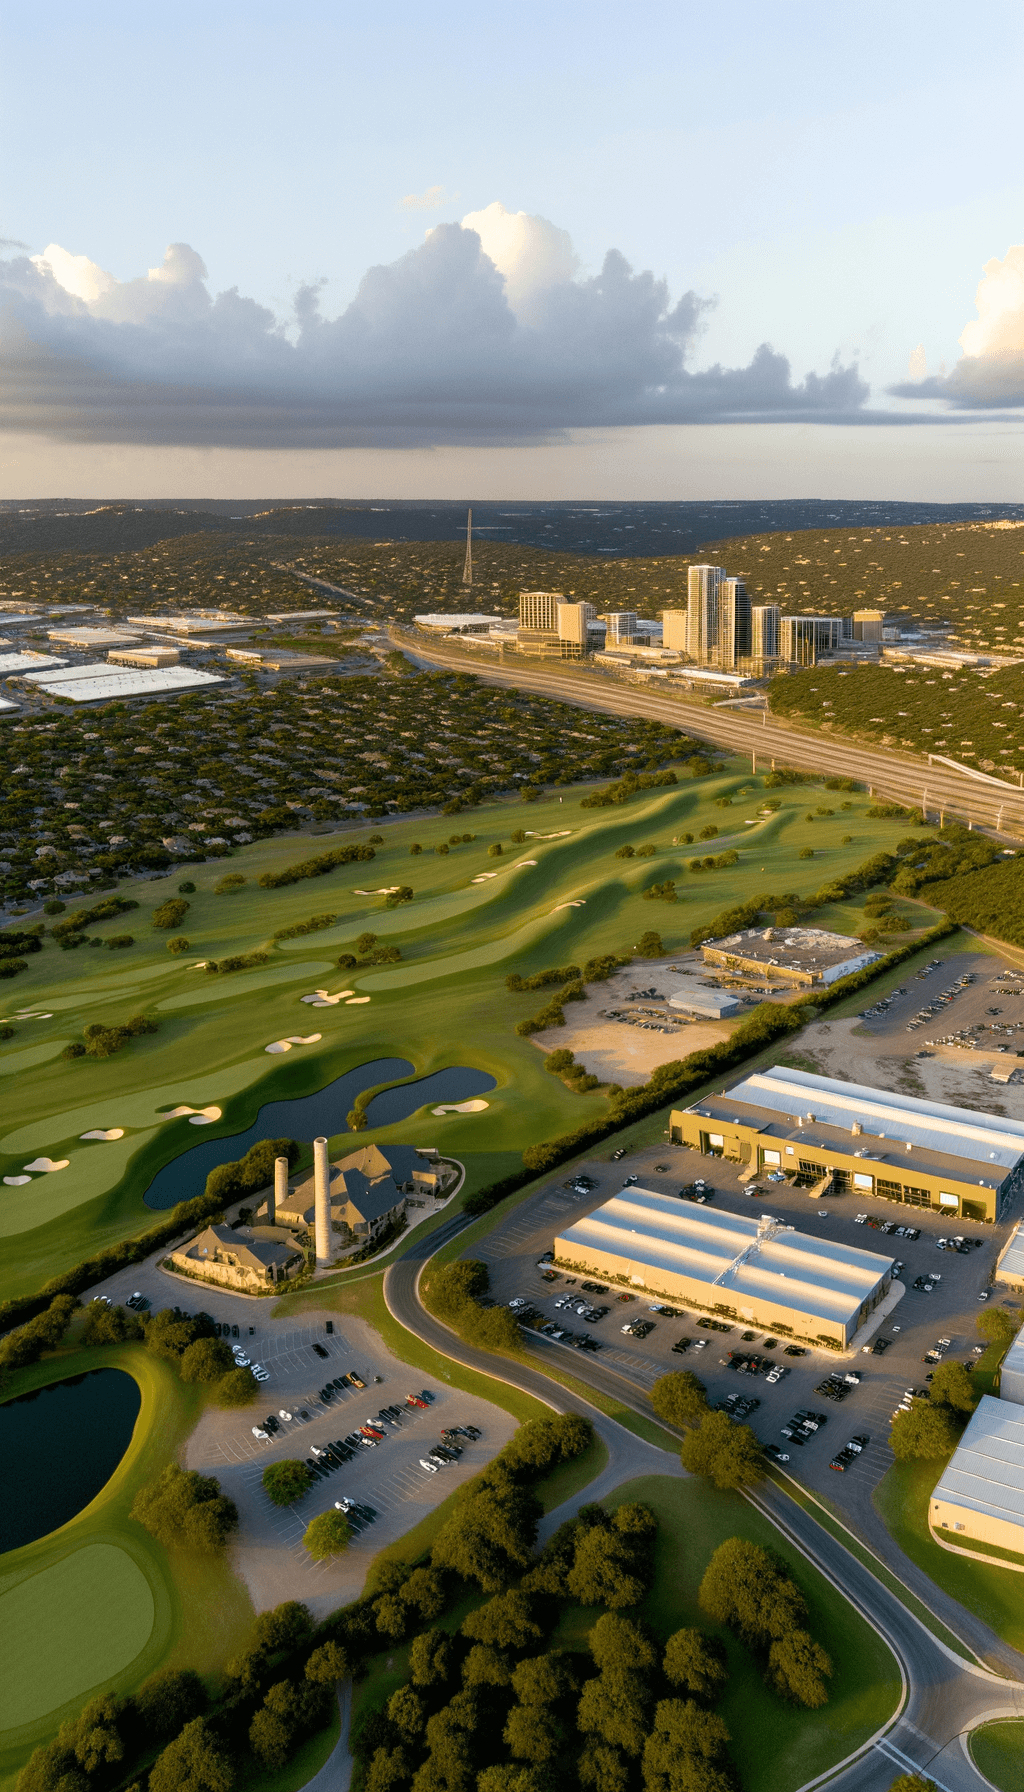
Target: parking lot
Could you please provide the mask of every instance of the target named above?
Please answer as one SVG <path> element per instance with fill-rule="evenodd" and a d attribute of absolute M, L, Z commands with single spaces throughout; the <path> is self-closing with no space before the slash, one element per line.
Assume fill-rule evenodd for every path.
<path fill-rule="evenodd" d="M 357 1318 L 333 1316 L 333 1334 L 326 1333 L 327 1314 L 303 1323 L 268 1328 L 260 1352 L 272 1379 L 262 1386 L 259 1406 L 231 1412 L 208 1408 L 188 1444 L 187 1467 L 214 1475 L 238 1506 L 241 1524 L 231 1557 L 259 1610 L 290 1597 L 300 1597 L 318 1614 L 359 1593 L 372 1556 L 412 1528 L 458 1485 L 479 1471 L 513 1434 L 516 1421 L 504 1410 L 424 1376 L 395 1358 L 372 1327 Z M 318 1460 L 313 1453 L 343 1439 L 391 1404 L 402 1410 L 399 1426 L 383 1425 L 384 1439 L 377 1447 L 357 1448 L 351 1459 L 316 1482 L 294 1507 L 274 1508 L 263 1490 L 261 1479 L 266 1463 L 283 1459 Z M 353 1517 L 354 1539 L 342 1557 L 316 1564 L 301 1545 L 308 1521 L 344 1497 L 364 1509 Z M 459 1438 L 463 1457 L 432 1475 L 419 1462 L 439 1440 L 442 1429 L 471 1424 L 481 1432 L 478 1440 Z M 346 1387 L 324 1400 L 321 1390 L 354 1370 L 366 1389 Z M 271 1414 L 281 1428 L 266 1442 L 252 1435 Z M 433 1397 L 425 1408 L 405 1408 L 406 1396 L 423 1390 Z"/>
<path fill-rule="evenodd" d="M 647 1392 L 659 1376 L 673 1369 L 690 1368 L 705 1384 L 712 1404 L 739 1397 L 758 1402 L 743 1416 L 761 1440 L 788 1455 L 787 1471 L 843 1504 L 866 1486 L 875 1484 L 892 1460 L 886 1440 L 892 1414 L 910 1388 L 925 1388 L 935 1363 L 921 1361 L 940 1339 L 947 1339 L 939 1358 L 972 1362 L 981 1342 L 975 1324 L 998 1252 L 1018 1214 L 996 1226 L 945 1220 L 935 1213 L 848 1194 L 812 1202 L 804 1191 L 786 1183 L 741 1185 L 740 1166 L 667 1144 L 630 1153 L 618 1163 L 592 1160 L 577 1166 L 596 1186 L 581 1195 L 559 1179 L 520 1205 L 472 1252 L 489 1262 L 493 1298 L 505 1302 L 522 1298 L 547 1322 L 576 1335 L 589 1333 L 597 1352 L 538 1335 L 536 1348 L 552 1353 L 584 1381 L 593 1362 Z M 711 1192 L 708 1205 L 749 1216 L 766 1214 L 903 1263 L 899 1279 L 905 1291 L 878 1328 L 879 1347 L 840 1357 L 830 1350 L 791 1345 L 756 1328 L 679 1309 L 677 1317 L 656 1310 L 660 1303 L 591 1277 L 565 1275 L 541 1261 L 560 1231 L 621 1190 L 628 1176 L 658 1193 L 674 1196 L 701 1177 Z M 799 1411 L 820 1415 L 823 1422 L 799 1438 L 784 1439 L 782 1431 Z M 815 1391 L 829 1375 L 859 1374 L 859 1384 L 847 1383 L 839 1401 Z M 867 1436 L 868 1444 L 836 1473 L 829 1464 L 852 1436 Z M 590 1320 L 559 1303 L 578 1298 L 607 1311 Z M 971 1242 L 965 1252 L 937 1247 L 951 1227 Z M 623 1334 L 622 1325 L 638 1321 L 651 1328 L 645 1336 Z M 754 1360 L 748 1367 L 735 1361 L 741 1355 Z"/>

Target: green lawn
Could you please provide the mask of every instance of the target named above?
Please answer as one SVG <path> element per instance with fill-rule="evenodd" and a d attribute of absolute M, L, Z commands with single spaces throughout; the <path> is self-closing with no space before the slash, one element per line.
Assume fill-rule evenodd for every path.
<path fill-rule="evenodd" d="M 321 1770 L 338 1741 L 340 1732 L 340 1713 L 335 1700 L 330 1723 L 324 1729 L 307 1738 L 283 1767 L 276 1769 L 262 1768 L 251 1757 L 247 1758 L 235 1780 L 233 1792 L 298 1792 Z"/>
<path fill-rule="evenodd" d="M 389 824 L 372 867 L 352 865 L 281 889 L 259 890 L 257 876 L 335 843 L 290 837 L 243 848 L 232 863 L 250 881 L 235 895 L 212 894 L 219 867 L 200 867 L 183 928 L 194 950 L 175 959 L 150 923 L 152 908 L 176 892 L 178 876 L 131 886 L 142 906 L 129 917 L 136 944 L 124 954 L 44 948 L 5 994 L 4 1011 L 36 1009 L 50 1018 L 14 1020 L 15 1038 L 0 1048 L 7 1110 L 19 1118 L 0 1140 L 0 1174 L 17 1176 L 34 1155 L 71 1159 L 69 1168 L 5 1190 L 0 1295 L 30 1290 L 49 1274 L 150 1221 L 140 1197 L 155 1171 L 191 1144 L 244 1129 L 267 1099 L 307 1094 L 373 1057 L 404 1055 L 421 1075 L 460 1061 L 488 1070 L 497 1080 L 487 1109 L 475 1115 L 418 1115 L 367 1137 L 421 1143 L 425 1136 L 467 1163 L 467 1193 L 518 1166 L 524 1143 L 561 1133 L 605 1108 L 601 1093 L 577 1094 L 544 1071 L 541 1052 L 514 1027 L 545 998 L 505 993 L 505 974 L 632 948 L 645 928 L 659 929 L 669 952 L 687 943 L 691 928 L 757 891 L 810 890 L 901 838 L 905 825 L 866 818 L 867 796 L 853 796 L 851 811 L 807 822 L 820 791 L 783 789 L 779 814 L 751 830 L 763 784 L 734 761 L 710 777 L 641 793 L 621 807 L 581 811 L 579 788 L 531 805 L 498 803 L 459 818 L 477 838 L 441 857 L 429 848 L 446 837 L 450 823 L 418 819 Z M 132 1042 L 111 1059 L 63 1063 L 57 1053 L 91 1021 L 115 1023 L 142 1009 L 159 1018 L 159 1034 Z M 393 970 L 356 971 L 348 984 L 331 962 L 366 927 L 400 946 L 404 962 Z M 733 837 L 741 862 L 728 870 L 691 874 L 673 835 L 718 826 L 715 851 Z M 208 979 L 191 964 L 258 947 L 273 955 L 265 971 Z M 304 992 L 357 985 L 372 998 L 366 1005 L 315 1010 L 300 1004 Z M 201 1133 L 157 1110 L 183 1104 L 222 1106 L 222 1119 Z M 275 944 L 275 930 L 325 911 L 342 917 L 331 929 Z M 416 900 L 393 911 L 355 891 L 409 881 Z M 644 903 L 639 894 L 653 876 L 677 879 L 680 901 Z M 321 1041 L 269 1058 L 263 1046 L 286 1035 L 316 1032 Z M 651 860 L 616 860 L 617 846 L 650 841 L 658 848 Z M 125 1129 L 120 1141 L 84 1142 L 79 1135 L 99 1127 Z M 821 920 L 855 926 L 861 911 L 845 905 Z M 515 848 L 509 836 L 518 827 L 564 838 L 533 837 Z M 655 1117 L 629 1132 L 639 1140 L 659 1124 Z M 498 876 L 479 886 L 471 879 L 496 868 Z M 797 857 L 804 845 L 814 845 L 813 861 Z"/>
<path fill-rule="evenodd" d="M 982 1726 L 971 1733 L 969 1740 L 970 1754 L 978 1770 L 1001 1792 L 1019 1792 L 1024 1779 L 1024 1720 L 1011 1720 Z"/>
<path fill-rule="evenodd" d="M 1018 1572 L 972 1559 L 960 1557 L 940 1548 L 932 1538 L 927 1524 L 928 1500 L 939 1475 L 940 1463 L 894 1463 L 875 1491 L 875 1504 L 897 1544 L 944 1591 L 982 1619 L 1011 1646 L 1024 1649 L 1024 1582 Z"/>
<path fill-rule="evenodd" d="M 91 1503 L 59 1530 L 4 1555 L 0 1564 L 0 1634 L 4 1665 L 0 1673 L 0 1770 L 12 1771 L 89 1697 L 104 1691 L 128 1692 L 161 1665 L 189 1666 L 209 1677 L 218 1673 L 230 1651 L 239 1644 L 254 1615 L 248 1594 L 224 1562 L 167 1551 L 128 1517 L 136 1492 L 176 1456 L 202 1410 L 203 1394 L 181 1383 L 174 1368 L 136 1345 L 69 1349 L 11 1377 L 7 1397 L 101 1366 L 118 1366 L 132 1375 L 142 1391 L 140 1410 L 129 1447 L 110 1480 Z"/>
<path fill-rule="evenodd" d="M 731 1747 L 745 1792 L 791 1792 L 858 1747 L 893 1713 L 900 1695 L 898 1666 L 884 1642 L 841 1596 L 739 1495 L 717 1493 L 697 1478 L 679 1480 L 656 1475 L 622 1485 L 606 1503 L 611 1510 L 633 1499 L 649 1504 L 659 1516 L 654 1585 L 638 1611 L 662 1641 L 682 1626 L 696 1624 L 723 1637 L 729 1657 L 730 1683 L 719 1709 L 732 1737 Z M 808 1602 L 810 1631 L 827 1647 L 836 1668 L 825 1713 L 807 1711 L 782 1703 L 764 1687 L 755 1659 L 731 1634 L 708 1622 L 699 1609 L 696 1592 L 711 1554 L 722 1541 L 739 1534 L 781 1554 Z M 552 1641 L 571 1647 L 585 1646 L 585 1634 L 600 1612 L 571 1607 Z"/>

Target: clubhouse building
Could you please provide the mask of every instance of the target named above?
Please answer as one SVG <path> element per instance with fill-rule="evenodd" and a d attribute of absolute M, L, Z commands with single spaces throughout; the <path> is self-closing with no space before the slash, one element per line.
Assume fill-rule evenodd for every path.
<path fill-rule="evenodd" d="M 937 1210 L 952 1219 L 993 1222 L 1002 1216 L 1024 1180 L 1024 1123 L 775 1065 L 745 1078 L 730 1089 L 670 1115 L 672 1141 L 747 1167 L 747 1180 L 774 1173 L 805 1189 L 812 1198 L 846 1192 Z"/>
<path fill-rule="evenodd" d="M 672 1302 L 752 1324 L 765 1330 L 843 1351 L 892 1288 L 893 1258 L 803 1233 L 777 1219 L 716 1212 L 638 1187 L 627 1188 L 570 1227 L 554 1240 L 554 1263 L 564 1270 L 584 1271 Z"/>

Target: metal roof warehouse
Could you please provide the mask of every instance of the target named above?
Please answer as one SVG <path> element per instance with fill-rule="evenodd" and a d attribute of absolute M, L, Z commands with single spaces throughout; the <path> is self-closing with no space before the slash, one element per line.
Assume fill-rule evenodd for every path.
<path fill-rule="evenodd" d="M 766 1174 L 779 1172 L 819 1194 L 852 1190 L 976 1220 L 996 1220 L 1024 1179 L 1024 1123 L 775 1065 L 751 1075 L 721 1094 L 708 1097 L 690 1109 L 673 1111 L 670 1122 L 672 1139 L 708 1154 L 727 1157 Z"/>
<path fill-rule="evenodd" d="M 1013 1403 L 984 1395 L 931 1496 L 929 1518 L 932 1528 L 957 1532 L 968 1538 L 1024 1553 L 1024 1409 Z"/>
<path fill-rule="evenodd" d="M 891 1287 L 893 1258 L 805 1234 L 768 1215 L 757 1219 L 725 1212 L 712 1212 L 636 1186 L 622 1192 L 567 1229 L 553 1244 L 556 1263 L 585 1269 L 690 1305 L 729 1314 L 774 1330 L 845 1347 Z"/>

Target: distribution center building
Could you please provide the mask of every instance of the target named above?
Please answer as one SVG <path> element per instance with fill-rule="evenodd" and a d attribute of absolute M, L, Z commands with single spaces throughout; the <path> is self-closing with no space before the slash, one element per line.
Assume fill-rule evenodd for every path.
<path fill-rule="evenodd" d="M 976 1540 L 1024 1555 L 1024 1410 L 1014 1403 L 984 1395 L 931 1496 L 929 1518 L 932 1529 L 958 1533 L 963 1541 Z"/>
<path fill-rule="evenodd" d="M 690 1109 L 672 1111 L 669 1130 L 673 1142 L 750 1167 L 752 1173 L 780 1174 L 815 1195 L 850 1192 L 933 1209 L 954 1218 L 995 1222 L 1024 1181 L 1024 1123 L 779 1066 L 752 1074 L 722 1094 L 708 1096 Z"/>
<path fill-rule="evenodd" d="M 755 1218 L 708 1210 L 634 1186 L 623 1191 L 568 1228 L 554 1242 L 554 1261 L 559 1267 L 586 1271 L 676 1302 L 757 1324 L 768 1330 L 844 1349 L 892 1286 L 893 1258 L 805 1234 L 770 1216 Z"/>
<path fill-rule="evenodd" d="M 1000 1370 L 998 1387 L 1000 1398 L 1020 1406 L 1024 1406 L 1024 1327 L 1015 1338 L 1004 1358 Z"/>

